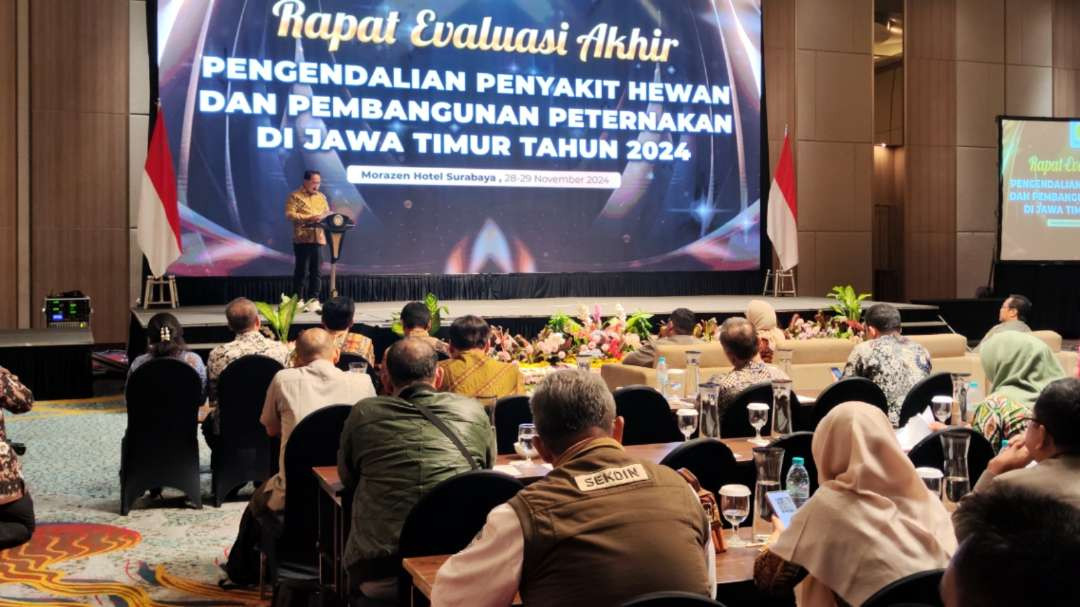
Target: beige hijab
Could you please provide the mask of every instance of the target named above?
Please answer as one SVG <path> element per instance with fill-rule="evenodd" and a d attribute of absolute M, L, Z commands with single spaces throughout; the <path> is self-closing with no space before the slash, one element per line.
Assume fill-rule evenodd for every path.
<path fill-rule="evenodd" d="M 898 443 L 889 420 L 882 411 L 866 403 L 850 402 L 839 405 L 826 415 L 814 433 L 812 448 L 821 487 L 797 513 L 771 550 L 775 554 L 806 569 L 810 575 L 795 588 L 799 607 L 834 606 L 834 593 L 850 605 L 860 605 L 882 587 L 905 576 L 927 570 L 945 567 L 957 546 L 951 519 L 938 498 L 928 491 Z"/>
<path fill-rule="evenodd" d="M 764 300 L 751 300 L 748 305 L 746 316 L 755 329 L 758 335 L 766 339 L 774 351 L 785 339 L 784 332 L 778 328 L 777 316 L 772 306 Z"/>

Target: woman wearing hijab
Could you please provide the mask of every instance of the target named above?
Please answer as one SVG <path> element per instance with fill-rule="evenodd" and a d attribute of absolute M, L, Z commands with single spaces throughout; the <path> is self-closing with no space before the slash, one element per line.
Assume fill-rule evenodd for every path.
<path fill-rule="evenodd" d="M 764 342 L 759 349 L 764 362 L 772 363 L 772 354 L 786 338 L 783 331 L 778 328 L 778 322 L 776 312 L 770 304 L 762 300 L 751 300 L 746 311 L 746 317 L 754 327 L 758 335 L 760 341 Z"/>
<path fill-rule="evenodd" d="M 1028 333 L 1010 331 L 997 334 L 980 347 L 980 358 L 987 380 L 989 393 L 985 400 L 975 405 L 972 426 L 987 438 L 996 453 L 1003 442 L 1023 433 L 1027 424 L 1026 420 L 1043 388 L 1054 380 L 1066 377 L 1062 367 L 1049 347 L 1041 340 Z"/>
<path fill-rule="evenodd" d="M 147 352 L 136 357 L 129 365 L 128 377 L 141 365 L 156 358 L 167 357 L 178 359 L 188 364 L 197 372 L 205 390 L 207 378 L 206 368 L 201 358 L 196 354 L 188 349 L 183 339 L 183 330 L 177 318 L 169 313 L 162 312 L 154 315 L 147 324 Z"/>
<path fill-rule="evenodd" d="M 860 605 L 886 585 L 914 573 L 945 567 L 957 546 L 951 520 L 938 497 L 929 492 L 898 443 L 889 420 L 881 410 L 867 403 L 850 402 L 839 405 L 826 415 L 814 433 L 812 451 L 819 475 L 820 488 L 793 516 L 790 527 L 781 532 L 776 542 L 755 560 L 755 581 L 760 589 L 777 594 L 794 589 L 799 607 Z"/>

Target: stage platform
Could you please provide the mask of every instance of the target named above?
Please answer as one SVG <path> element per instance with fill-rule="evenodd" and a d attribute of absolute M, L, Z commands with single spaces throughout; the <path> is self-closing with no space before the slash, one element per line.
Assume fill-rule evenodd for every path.
<path fill-rule="evenodd" d="M 627 314 L 639 311 L 655 314 L 655 322 L 663 322 L 673 309 L 683 307 L 693 310 L 701 319 L 715 318 L 719 320 L 744 313 L 750 299 L 763 299 L 771 303 L 776 310 L 782 326 L 787 324 L 793 314 L 811 315 L 822 309 L 829 309 L 835 300 L 819 297 L 765 297 L 753 295 L 710 296 L 616 297 L 579 297 L 500 300 L 459 300 L 439 302 L 450 310 L 443 318 L 443 326 L 447 326 L 457 317 L 471 314 L 483 317 L 490 323 L 529 337 L 540 331 L 550 316 L 559 312 L 577 317 L 581 304 L 588 306 L 590 313 L 597 304 L 604 318 L 613 315 L 616 305 L 622 305 Z M 145 349 L 145 327 L 151 317 L 161 311 L 169 311 L 177 317 L 184 328 L 186 342 L 195 350 L 203 354 L 213 347 L 233 338 L 225 323 L 224 304 L 215 306 L 187 306 L 172 310 L 132 308 L 128 347 L 129 355 L 137 354 Z M 396 338 L 389 330 L 393 318 L 407 301 L 357 303 L 354 318 L 355 330 L 371 337 L 376 341 L 376 352 L 382 352 L 381 344 L 391 342 Z M 938 317 L 938 307 L 931 305 L 893 303 L 900 309 L 907 333 L 938 332 L 947 331 Z M 293 332 L 320 324 L 319 314 L 299 313 L 294 320 Z M 864 307 L 871 305 L 872 301 L 864 301 Z"/>

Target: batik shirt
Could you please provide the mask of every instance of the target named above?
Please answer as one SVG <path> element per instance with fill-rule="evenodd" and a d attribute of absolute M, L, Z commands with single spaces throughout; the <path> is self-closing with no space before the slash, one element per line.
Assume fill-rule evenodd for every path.
<path fill-rule="evenodd" d="M 485 401 L 493 401 L 504 396 L 524 393 L 524 377 L 516 364 L 497 361 L 480 350 L 470 350 L 456 353 L 451 359 L 438 363 L 443 370 L 443 382 L 441 389 L 446 392 L 451 392 Z"/>
<path fill-rule="evenodd" d="M 6 430 L 2 410 L 0 410 L 0 504 L 10 502 L 21 497 L 25 491 L 20 465 L 14 451 L 7 442 Z M 0 408 L 16 413 L 22 413 L 30 410 L 33 403 L 33 396 L 30 390 L 19 382 L 18 378 L 6 369 L 0 367 Z"/>
<path fill-rule="evenodd" d="M 914 385 L 929 375 L 932 367 L 929 353 L 925 347 L 900 335 L 885 335 L 875 339 L 858 344 L 851 353 L 845 367 L 843 377 L 861 377 L 869 379 L 879 386 L 887 398 L 889 420 L 895 428 L 900 424 L 900 410 L 905 397 Z"/>
<path fill-rule="evenodd" d="M 208 360 L 209 397 L 212 406 L 216 404 L 216 392 L 217 384 L 221 374 L 230 363 L 244 356 L 251 355 L 263 355 L 285 364 L 288 354 L 288 348 L 280 342 L 266 337 L 256 330 L 252 330 L 236 336 L 234 340 L 218 346 L 211 351 Z"/>
<path fill-rule="evenodd" d="M 735 399 L 738 394 L 750 386 L 763 382 L 769 382 L 775 379 L 789 379 L 785 373 L 777 367 L 754 359 L 741 368 L 733 371 L 718 381 L 719 388 L 717 406 L 710 411 L 716 415 L 707 415 L 703 420 L 702 435 L 716 437 L 720 436 L 721 421 L 727 408 Z M 710 381 L 716 381 L 714 376 Z"/>

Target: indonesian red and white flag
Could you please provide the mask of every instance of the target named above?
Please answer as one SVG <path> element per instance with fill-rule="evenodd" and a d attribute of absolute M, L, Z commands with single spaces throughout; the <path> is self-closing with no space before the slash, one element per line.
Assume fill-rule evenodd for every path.
<path fill-rule="evenodd" d="M 156 122 L 152 134 L 144 167 L 144 172 L 140 189 L 137 224 L 137 243 L 147 258 L 151 272 L 156 277 L 163 276 L 171 263 L 180 257 L 182 250 L 176 178 L 164 120 L 160 106 L 158 104 Z"/>
<path fill-rule="evenodd" d="M 767 232 L 779 260 L 781 270 L 789 270 L 798 264 L 798 248 L 796 182 L 788 135 L 786 133 L 778 164 L 774 172 L 768 200 L 767 217 Z"/>

